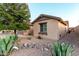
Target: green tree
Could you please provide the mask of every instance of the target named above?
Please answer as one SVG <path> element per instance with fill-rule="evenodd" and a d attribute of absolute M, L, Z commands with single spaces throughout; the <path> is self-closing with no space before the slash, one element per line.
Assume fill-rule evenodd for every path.
<path fill-rule="evenodd" d="M 29 9 L 27 4 L 23 3 L 1 3 L 0 6 L 0 30 L 14 30 L 15 35 L 16 34 L 16 30 L 24 30 L 29 29 L 29 22 L 30 14 Z"/>

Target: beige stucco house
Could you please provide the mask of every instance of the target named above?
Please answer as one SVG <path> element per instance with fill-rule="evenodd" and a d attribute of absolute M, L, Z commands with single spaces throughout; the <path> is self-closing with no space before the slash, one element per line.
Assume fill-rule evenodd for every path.
<path fill-rule="evenodd" d="M 61 36 L 65 35 L 68 30 L 69 25 L 68 22 L 69 21 L 64 21 L 59 17 L 53 16 L 42 14 L 36 18 L 32 23 L 33 27 L 31 28 L 33 28 L 33 32 L 35 37 L 42 36 L 40 37 L 54 40 L 58 40 Z"/>

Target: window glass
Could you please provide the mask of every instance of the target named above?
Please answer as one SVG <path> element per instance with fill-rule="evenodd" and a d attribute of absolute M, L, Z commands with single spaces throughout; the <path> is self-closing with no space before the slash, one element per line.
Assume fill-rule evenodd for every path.
<path fill-rule="evenodd" d="M 40 32 L 47 32 L 47 23 L 41 23 L 40 26 Z"/>

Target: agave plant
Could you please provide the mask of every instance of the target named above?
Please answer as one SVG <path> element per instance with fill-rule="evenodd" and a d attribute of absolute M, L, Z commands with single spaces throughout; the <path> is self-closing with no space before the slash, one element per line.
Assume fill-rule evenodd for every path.
<path fill-rule="evenodd" d="M 73 49 L 71 45 L 69 44 L 57 42 L 56 41 L 53 45 L 52 50 L 52 55 L 55 56 L 70 56 L 72 53 Z"/>
<path fill-rule="evenodd" d="M 13 46 L 13 42 L 16 40 L 16 36 L 9 36 L 7 37 L 6 37 L 2 39 L 1 38 L 2 42 L 1 40 L 0 43 L 2 43 L 0 46 L 0 55 L 6 56 L 4 55 L 9 55 L 12 50 Z"/>

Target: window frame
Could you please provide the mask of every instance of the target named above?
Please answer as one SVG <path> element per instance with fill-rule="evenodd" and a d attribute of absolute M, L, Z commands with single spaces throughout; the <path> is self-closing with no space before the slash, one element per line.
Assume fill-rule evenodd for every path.
<path fill-rule="evenodd" d="M 46 34 L 47 36 L 47 22 L 43 22 L 45 23 L 39 23 L 40 27 L 40 31 L 39 34 Z M 44 24 L 45 24 L 45 25 L 44 26 Z"/>

